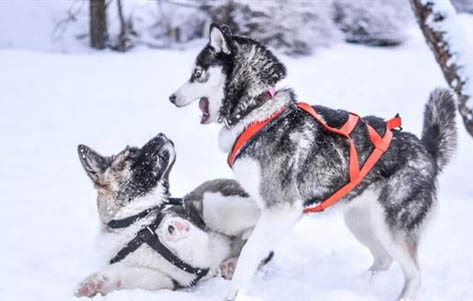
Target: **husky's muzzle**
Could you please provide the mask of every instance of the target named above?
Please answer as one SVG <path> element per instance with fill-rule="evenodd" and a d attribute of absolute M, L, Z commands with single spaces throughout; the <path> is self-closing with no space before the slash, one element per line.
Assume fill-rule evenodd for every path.
<path fill-rule="evenodd" d="M 177 96 L 175 94 L 171 94 L 169 97 L 170 102 L 174 104 L 176 104 L 176 102 Z"/>

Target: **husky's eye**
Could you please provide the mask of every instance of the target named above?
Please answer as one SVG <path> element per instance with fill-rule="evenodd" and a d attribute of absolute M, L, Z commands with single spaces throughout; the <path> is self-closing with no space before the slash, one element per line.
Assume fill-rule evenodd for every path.
<path fill-rule="evenodd" d="M 202 75 L 202 70 L 200 69 L 195 69 L 194 74 L 194 78 L 197 79 L 201 77 Z"/>
<path fill-rule="evenodd" d="M 169 234 L 173 235 L 175 231 L 175 227 L 171 225 L 170 226 L 169 224 L 168 229 Z"/>
<path fill-rule="evenodd" d="M 96 188 L 103 189 L 108 189 L 110 186 L 110 184 L 108 183 L 98 181 L 98 182 L 95 183 Z"/>
<path fill-rule="evenodd" d="M 169 158 L 169 153 L 166 151 L 161 152 L 163 153 L 158 154 L 158 158 L 162 160 L 168 160 Z"/>

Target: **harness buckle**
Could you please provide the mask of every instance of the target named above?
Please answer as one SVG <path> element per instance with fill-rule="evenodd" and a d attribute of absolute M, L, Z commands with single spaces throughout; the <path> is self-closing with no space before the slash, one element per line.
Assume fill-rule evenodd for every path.
<path fill-rule="evenodd" d="M 146 226 L 146 228 L 145 229 L 149 231 L 151 235 L 155 235 L 155 233 L 151 228 L 150 226 Z"/>
<path fill-rule="evenodd" d="M 224 117 L 223 122 L 226 127 L 226 128 L 230 128 L 231 126 L 231 121 L 229 121 L 226 117 L 225 119 Z"/>

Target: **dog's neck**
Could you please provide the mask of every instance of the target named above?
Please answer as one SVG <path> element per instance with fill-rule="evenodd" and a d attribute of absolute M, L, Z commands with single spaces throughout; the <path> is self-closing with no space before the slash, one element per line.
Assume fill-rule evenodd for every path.
<path fill-rule="evenodd" d="M 232 127 L 232 126 L 237 124 L 240 120 L 245 118 L 250 112 L 260 107 L 267 101 L 275 97 L 275 89 L 272 87 L 270 87 L 266 89 L 256 97 L 252 97 L 252 100 L 250 101 L 251 105 L 247 103 L 246 109 L 242 111 L 241 111 L 233 117 L 228 118 L 224 118 L 222 121 L 224 122 L 227 127 Z"/>
<path fill-rule="evenodd" d="M 278 90 L 275 96 L 267 101 L 259 107 L 256 108 L 251 111 L 234 125 L 229 128 L 225 126 L 221 129 L 219 136 L 219 146 L 221 150 L 226 153 L 230 152 L 237 138 L 251 123 L 267 119 L 284 106 L 287 106 L 295 102 L 295 98 L 292 91 L 288 89 L 284 89 L 282 90 Z"/>
<path fill-rule="evenodd" d="M 117 220 L 126 218 L 137 214 L 151 208 L 155 207 L 160 206 L 166 202 L 169 197 L 169 193 L 166 185 L 161 184 L 163 183 L 158 183 L 157 187 L 156 187 L 151 191 L 142 196 L 138 197 L 119 209 L 113 216 L 110 220 Z"/>
<path fill-rule="evenodd" d="M 246 37 L 232 36 L 232 53 L 226 65 L 227 75 L 224 91 L 225 96 L 219 113 L 222 121 L 231 122 L 230 126 L 234 126 L 250 112 L 261 106 L 261 101 L 260 96 L 268 90 L 268 88 L 273 87 L 286 76 L 286 68 L 265 46 L 258 42 Z"/>

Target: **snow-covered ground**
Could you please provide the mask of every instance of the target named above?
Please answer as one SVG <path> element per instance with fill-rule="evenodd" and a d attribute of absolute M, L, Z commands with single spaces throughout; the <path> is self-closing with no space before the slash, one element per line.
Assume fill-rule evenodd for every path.
<path fill-rule="evenodd" d="M 77 144 L 85 143 L 105 154 L 117 152 L 127 145 L 141 145 L 160 131 L 175 141 L 178 157 L 171 179 L 171 192 L 179 197 L 206 179 L 231 176 L 223 154 L 217 150 L 218 126 L 200 126 L 198 105 L 178 110 L 168 102 L 168 97 L 189 75 L 198 48 L 184 52 L 140 50 L 127 54 L 108 53 L 64 54 L 8 49 L 0 50 L 0 186 L 1 196 L 0 225 L 4 233 L 0 245 L 0 300 L 34 300 L 73 300 L 72 291 L 77 282 L 98 267 L 94 238 L 98 230 L 94 190 L 79 162 L 76 151 Z M 429 92 L 437 86 L 446 86 L 442 75 L 423 39 L 416 30 L 407 45 L 391 49 L 379 49 L 350 45 L 342 45 L 319 51 L 315 56 L 301 59 L 282 58 L 287 64 L 289 75 L 285 84 L 294 87 L 301 100 L 349 110 L 362 114 L 376 114 L 388 118 L 399 112 L 403 118 L 404 129 L 419 134 L 421 130 L 423 107 Z M 332 212 L 324 216 L 309 216 L 303 219 L 289 236 L 282 239 L 273 261 L 256 275 L 250 294 L 262 300 L 393 300 L 402 288 L 402 274 L 398 264 L 372 278 L 364 271 L 371 263 L 369 252 L 354 239 L 345 227 L 340 212 Z M 473 300 L 473 244 L 472 240 L 473 190 L 471 175 L 473 167 L 473 139 L 466 134 L 462 122 L 458 119 L 460 137 L 458 153 L 440 178 L 439 203 L 437 213 L 426 229 L 420 252 L 424 280 L 419 300 Z M 214 278 L 191 290 L 150 292 L 141 290 L 117 291 L 105 297 L 98 296 L 93 300 L 221 300 L 230 282 Z M 473 29 L 473 18 L 465 17 L 463 21 Z"/>

